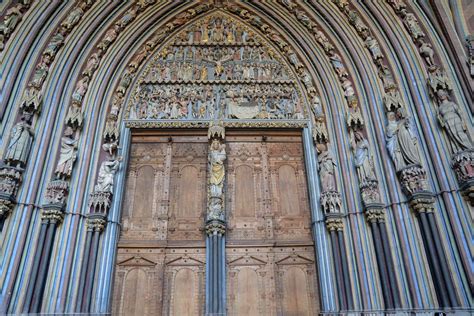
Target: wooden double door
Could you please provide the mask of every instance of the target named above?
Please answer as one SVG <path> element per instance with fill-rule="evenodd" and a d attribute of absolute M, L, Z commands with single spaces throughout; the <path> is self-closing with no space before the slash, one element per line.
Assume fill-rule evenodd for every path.
<path fill-rule="evenodd" d="M 238 131 L 227 131 L 226 142 L 227 161 L 225 185 L 227 229 L 226 238 L 227 287 L 227 315 L 315 315 L 319 309 L 319 297 L 313 247 L 303 148 L 300 132 Z M 204 228 L 207 192 L 207 166 L 208 144 L 206 131 L 193 130 L 186 132 L 135 133 L 132 139 L 122 216 L 122 230 L 118 246 L 113 299 L 113 313 L 117 315 L 203 315 L 205 311 L 205 239 Z"/>

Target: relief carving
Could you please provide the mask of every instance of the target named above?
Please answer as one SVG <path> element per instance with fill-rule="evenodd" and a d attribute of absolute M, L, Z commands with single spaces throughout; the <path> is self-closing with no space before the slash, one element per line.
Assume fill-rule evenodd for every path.
<path fill-rule="evenodd" d="M 178 34 L 176 39 L 161 51 L 146 68 L 133 94 L 133 103 L 128 110 L 128 117 L 135 120 L 178 119 L 182 120 L 223 118 L 234 119 L 304 119 L 304 112 L 301 97 L 296 85 L 294 77 L 278 55 L 264 43 L 262 38 L 246 26 L 227 16 L 211 15 L 194 23 Z M 297 58 L 286 43 L 282 44 L 289 60 L 298 70 L 305 86 L 310 87 L 312 83 L 311 78 Z M 127 88 L 129 83 L 122 89 L 118 90 L 122 95 Z M 139 66 L 137 61 L 132 65 L 135 69 Z M 142 56 L 138 53 L 135 57 L 141 60 Z M 240 14 L 250 18 L 244 11 Z M 253 24 L 260 22 L 252 19 Z"/>

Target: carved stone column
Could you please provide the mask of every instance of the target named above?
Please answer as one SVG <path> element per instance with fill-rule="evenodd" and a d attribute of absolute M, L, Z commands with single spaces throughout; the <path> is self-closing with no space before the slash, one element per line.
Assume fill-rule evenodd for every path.
<path fill-rule="evenodd" d="M 38 242 L 34 257 L 33 265 L 27 291 L 25 302 L 23 308 L 23 312 L 28 313 L 39 313 L 41 310 L 41 305 L 47 276 L 47 272 L 49 267 L 56 229 L 58 225 L 62 222 L 63 216 L 63 204 L 59 203 L 47 203 L 44 206 L 41 216 L 42 220 Z"/>
<path fill-rule="evenodd" d="M 459 305 L 456 295 L 453 281 L 450 275 L 447 260 L 441 242 L 439 231 L 436 225 L 434 215 L 434 204 L 435 200 L 432 192 L 419 192 L 411 196 L 410 204 L 419 219 L 420 229 L 423 239 L 423 241 L 430 266 L 432 276 L 439 302 L 440 307 L 455 307 Z"/>
<path fill-rule="evenodd" d="M 390 250 L 390 245 L 388 241 L 388 237 L 385 225 L 385 216 L 384 205 L 379 203 L 365 204 L 366 209 L 365 212 L 367 220 L 372 230 L 372 234 L 375 248 L 379 272 L 382 285 L 382 290 L 386 309 L 400 308 L 401 306 L 400 298 L 393 263 L 393 259 Z"/>
<path fill-rule="evenodd" d="M 76 312 L 89 312 L 95 271 L 97 254 L 99 243 L 100 235 L 105 228 L 107 220 L 107 216 L 112 200 L 112 187 L 101 185 L 105 182 L 100 175 L 98 180 L 99 184 L 95 186 L 95 191 L 90 194 L 89 201 L 89 205 L 90 209 L 86 219 L 86 238 L 84 246 L 84 252 L 79 283 L 76 305 Z M 108 175 L 113 177 L 115 171 Z M 113 160 L 118 163 L 119 160 Z M 117 165 L 114 170 L 119 167 Z"/>
<path fill-rule="evenodd" d="M 225 143 L 225 131 L 223 126 L 215 123 L 211 123 L 208 133 L 208 137 L 210 144 L 209 148 L 208 181 L 208 200 L 206 226 L 205 227 L 207 237 L 206 242 L 206 302 L 206 315 L 224 315 L 226 310 L 225 301 L 225 268 L 225 230 L 226 232 L 224 193 L 225 171 L 224 162 L 226 158 Z"/>
<path fill-rule="evenodd" d="M 343 224 L 343 213 L 330 213 L 325 216 L 325 222 L 331 238 L 333 258 L 334 262 L 337 285 L 339 290 L 339 308 L 341 311 L 354 309 L 351 291 L 351 285 L 348 266 L 346 249 L 344 241 Z M 341 197 L 337 193 L 339 199 Z"/>
<path fill-rule="evenodd" d="M 84 253 L 84 260 L 82 260 L 82 264 L 78 294 L 78 298 L 76 304 L 76 311 L 81 312 L 89 312 L 92 294 L 93 283 L 95 272 L 97 255 L 99 244 L 99 238 L 106 225 L 106 213 L 89 213 L 87 216 L 87 220 L 86 225 L 87 229 Z M 110 195 L 106 198 L 110 199 Z"/>

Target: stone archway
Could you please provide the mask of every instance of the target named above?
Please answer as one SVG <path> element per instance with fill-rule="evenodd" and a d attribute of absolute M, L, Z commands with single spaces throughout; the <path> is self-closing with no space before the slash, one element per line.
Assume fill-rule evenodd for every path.
<path fill-rule="evenodd" d="M 304 268 L 307 287 L 304 309 L 314 312 L 319 310 L 314 247 L 310 232 L 311 223 L 304 162 L 301 128 L 309 125 L 305 91 L 299 84 L 297 72 L 302 65 L 294 54 L 287 63 L 284 56 L 260 35 L 260 31 L 221 10 L 216 10 L 194 20 L 182 28 L 157 51 L 141 69 L 129 91 L 124 116 L 127 126 L 132 127 L 131 148 L 122 222 L 124 228 L 119 243 L 116 279 L 121 280 L 120 275 L 133 268 L 133 258 L 143 257 L 154 263 L 150 276 L 151 290 L 160 293 L 161 305 L 152 300 L 142 302 L 157 313 L 173 314 L 175 302 L 183 295 L 174 279 L 181 269 L 200 261 L 195 270 L 185 270 L 192 275 L 187 286 L 195 289 L 192 300 L 197 306 L 188 311 L 189 315 L 199 312 L 214 313 L 227 312 L 232 315 L 238 315 L 238 307 L 248 303 L 241 301 L 246 282 L 256 281 L 254 303 L 260 313 L 273 314 L 287 309 L 276 297 L 284 297 L 285 301 L 292 302 L 290 285 L 298 280 L 286 280 L 293 275 L 277 271 L 274 266 L 281 266 L 284 272 L 292 266 Z M 222 175 L 215 175 L 213 158 L 214 142 L 220 143 L 226 155 Z M 204 224 L 210 241 L 216 224 L 222 226 L 218 236 L 227 237 L 218 250 L 204 246 Z M 114 304 L 116 313 L 123 313 L 124 299 L 128 283 L 119 281 L 115 284 Z M 205 293 L 202 281 L 203 263 L 207 265 Z M 224 266 L 213 261 L 216 256 L 227 262 Z M 236 209 L 238 203 L 246 209 L 242 213 Z M 218 299 L 214 298 L 215 287 L 219 287 Z M 209 126 L 208 138 L 202 128 Z M 212 276 L 219 269 L 221 276 Z M 242 178 L 242 167 L 247 172 Z M 186 127 L 196 127 L 188 132 Z M 120 262 L 128 262 L 125 268 Z"/>

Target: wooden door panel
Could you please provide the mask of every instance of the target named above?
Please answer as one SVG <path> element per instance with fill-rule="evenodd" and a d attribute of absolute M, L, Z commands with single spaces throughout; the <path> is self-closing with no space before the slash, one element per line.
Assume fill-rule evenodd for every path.
<path fill-rule="evenodd" d="M 247 132 L 242 135 L 230 132 L 226 138 L 228 167 L 227 190 L 227 206 L 228 226 L 226 255 L 228 276 L 228 301 L 229 315 L 317 315 L 319 305 L 315 271 L 313 242 L 311 236 L 311 220 L 307 190 L 302 141 L 301 136 L 280 134 L 273 132 Z"/>
<path fill-rule="evenodd" d="M 119 241 L 115 277 L 113 301 L 113 315 L 202 315 L 204 311 L 204 298 L 205 286 L 204 282 L 205 260 L 204 235 L 203 230 L 206 197 L 207 138 L 203 136 L 181 135 L 141 135 L 133 137 L 127 174 L 122 222 L 123 227 Z"/>
<path fill-rule="evenodd" d="M 226 140 L 227 162 L 226 201 L 226 214 L 228 221 L 228 240 L 256 240 L 265 238 L 265 222 L 264 218 L 265 212 L 264 190 L 262 178 L 264 176 L 262 172 L 262 157 L 260 137 L 244 137 L 244 140 L 234 137 L 230 141 Z"/>
<path fill-rule="evenodd" d="M 164 239 L 163 230 L 163 223 L 160 221 L 161 201 L 165 187 L 163 182 L 164 168 L 167 158 L 167 149 L 168 145 L 165 143 L 158 143 L 138 142 L 131 145 L 130 158 L 126 183 L 122 223 L 121 239 L 131 241 Z"/>
<path fill-rule="evenodd" d="M 169 197 L 170 209 L 168 215 L 169 219 L 168 224 L 168 238 L 172 240 L 204 240 L 204 235 L 203 230 L 206 207 L 206 201 L 207 193 L 206 188 L 207 180 L 206 176 L 207 162 L 207 150 L 208 144 L 200 142 L 190 142 L 189 137 L 181 138 L 173 137 L 171 164 L 171 170 L 169 192 Z"/>

